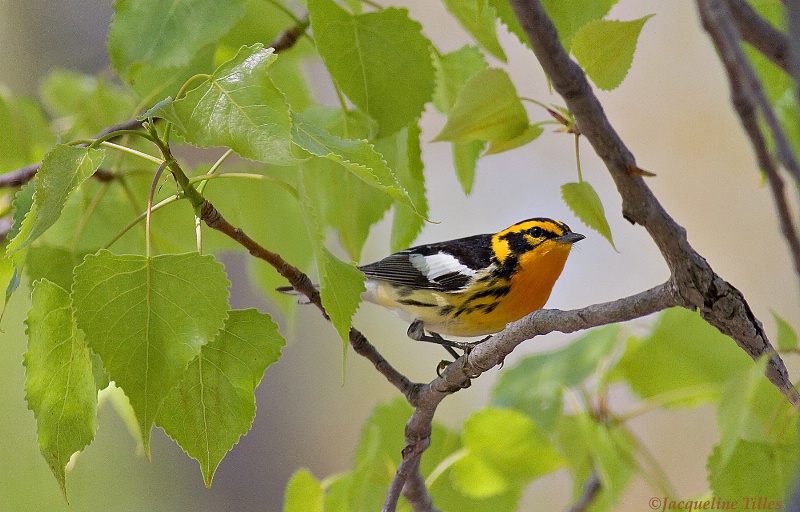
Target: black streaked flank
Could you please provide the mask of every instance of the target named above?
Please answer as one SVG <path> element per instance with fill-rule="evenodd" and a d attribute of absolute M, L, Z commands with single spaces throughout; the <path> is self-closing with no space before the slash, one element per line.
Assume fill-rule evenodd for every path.
<path fill-rule="evenodd" d="M 469 296 L 465 301 L 466 303 L 482 298 L 486 297 L 490 297 L 498 299 L 506 295 L 510 292 L 510 286 L 506 285 L 501 286 L 488 288 L 477 292 Z"/>
<path fill-rule="evenodd" d="M 411 299 L 401 299 L 397 301 L 400 304 L 412 306 L 423 307 L 436 307 L 436 304 L 426 303 Z"/>

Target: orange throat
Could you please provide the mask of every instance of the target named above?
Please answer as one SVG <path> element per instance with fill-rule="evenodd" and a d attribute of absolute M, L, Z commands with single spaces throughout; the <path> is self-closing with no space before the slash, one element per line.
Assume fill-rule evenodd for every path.
<path fill-rule="evenodd" d="M 519 263 L 519 270 L 511 277 L 511 291 L 503 302 L 500 313 L 510 322 L 515 321 L 530 313 L 543 307 L 547 301 L 555 283 L 563 269 L 571 248 L 571 244 L 548 244 L 552 247 L 539 247 L 546 250 L 531 251 L 521 256 Z"/>

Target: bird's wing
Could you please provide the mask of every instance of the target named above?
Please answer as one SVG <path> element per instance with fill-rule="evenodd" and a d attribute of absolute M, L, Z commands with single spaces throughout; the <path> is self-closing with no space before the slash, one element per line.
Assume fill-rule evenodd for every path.
<path fill-rule="evenodd" d="M 463 290 L 478 273 L 492 263 L 491 235 L 477 235 L 472 237 L 419 246 L 393 254 L 377 262 L 359 267 L 368 278 L 385 281 L 414 288 L 431 289 L 446 292 L 455 292 Z"/>

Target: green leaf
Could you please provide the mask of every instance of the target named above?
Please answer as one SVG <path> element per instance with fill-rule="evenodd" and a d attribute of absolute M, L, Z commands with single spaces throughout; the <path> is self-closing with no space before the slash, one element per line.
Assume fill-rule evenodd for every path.
<path fill-rule="evenodd" d="M 310 158 L 302 163 L 303 170 L 309 176 L 306 180 L 308 191 L 313 197 L 313 201 L 326 223 L 338 231 L 340 241 L 352 260 L 358 261 L 372 225 L 379 221 L 392 205 L 392 198 L 379 189 L 369 185 L 340 164 L 330 159 L 322 158 Z M 315 108 L 306 112 L 305 120 L 328 131 L 335 136 L 348 132 L 354 137 L 368 137 L 371 126 L 371 120 L 359 111 L 343 113 L 340 109 L 323 109 Z"/>
<path fill-rule="evenodd" d="M 543 132 L 543 128 L 537 124 L 531 124 L 518 136 L 508 140 L 498 141 L 492 142 L 485 154 L 485 156 L 511 150 L 529 143 L 539 137 Z"/>
<path fill-rule="evenodd" d="M 355 470 L 326 480 L 324 506 L 325 512 L 345 512 L 353 510 L 379 510 L 384 500 L 387 489 L 401 459 L 401 453 L 404 443 L 404 425 L 414 411 L 403 398 L 398 398 L 390 403 L 377 406 L 362 429 L 354 461 Z M 503 495 L 480 499 L 466 496 L 452 485 L 452 463 L 460 454 L 460 437 L 434 421 L 430 444 L 421 462 L 420 472 L 426 476 L 426 482 L 438 509 L 445 511 L 456 510 L 463 512 L 511 512 L 515 510 L 521 496 L 520 490 L 516 488 Z M 407 503 L 401 501 L 398 510 L 411 511 Z"/>
<path fill-rule="evenodd" d="M 465 423 L 462 437 L 466 455 L 455 462 L 453 475 L 456 485 L 465 495 L 480 498 L 506 493 L 513 487 L 520 487 L 533 479 L 552 472 L 563 466 L 564 461 L 545 436 L 527 416 L 513 410 L 488 408 L 472 415 Z"/>
<path fill-rule="evenodd" d="M 719 447 L 715 448 L 707 462 L 709 484 L 715 496 L 722 498 L 739 497 L 737 501 L 737 510 L 781 510 L 788 501 L 788 494 L 795 479 L 796 469 L 798 462 L 798 442 L 782 443 L 762 443 L 741 440 L 737 442 L 731 455 L 724 461 Z"/>
<path fill-rule="evenodd" d="M 65 290 L 45 279 L 34 284 L 30 309 L 27 320 L 28 350 L 25 354 L 24 363 L 26 370 L 26 400 L 36 419 L 39 446 L 42 454 L 59 483 L 66 499 L 65 467 L 74 453 L 81 451 L 93 441 L 97 426 L 97 395 L 89 350 L 82 331 L 77 328 L 74 317 L 69 295 Z"/>
<path fill-rule="evenodd" d="M 294 161 L 290 153 L 291 123 L 288 105 L 283 95 L 271 81 L 268 74 L 269 65 L 277 58 L 272 48 L 265 48 L 260 43 L 249 47 L 242 47 L 235 57 L 221 65 L 207 80 L 181 98 L 155 109 L 150 115 L 162 117 L 175 124 L 187 141 L 200 147 L 224 146 L 229 147 L 245 158 L 280 165 L 288 165 Z"/>
<path fill-rule="evenodd" d="M 482 53 L 476 46 L 466 46 L 458 50 L 447 54 L 435 56 L 437 84 L 433 99 L 435 107 L 444 113 L 448 113 L 453 107 L 464 84 L 474 75 L 486 69 L 487 65 Z M 477 160 L 483 151 L 486 144 L 481 139 L 469 142 L 453 142 L 452 147 L 453 163 L 457 178 L 465 194 L 470 195 L 474 181 Z"/>
<path fill-rule="evenodd" d="M 750 62 L 760 79 L 761 85 L 770 102 L 779 102 L 783 99 L 791 99 L 796 105 L 795 84 L 790 75 L 760 52 L 746 43 L 743 48 Z M 748 3 L 754 10 L 777 29 L 782 32 L 786 32 L 786 6 L 779 0 L 755 0 Z M 798 130 L 795 122 L 794 126 L 789 125 L 787 128 Z"/>
<path fill-rule="evenodd" d="M 201 347 L 200 354 L 189 365 L 180 383 L 169 392 L 156 418 L 156 423 L 192 457 L 199 462 L 206 486 L 210 488 L 215 471 L 223 457 L 251 427 L 256 412 L 255 391 L 267 367 L 278 360 L 285 342 L 269 315 L 250 309 L 231 311 L 223 329 L 219 333 L 216 339 Z"/>
<path fill-rule="evenodd" d="M 419 209 L 419 214 L 403 203 L 396 202 L 390 242 L 392 253 L 408 248 L 416 238 L 421 230 L 428 213 L 428 208 L 423 171 L 424 166 L 421 156 L 421 132 L 418 124 L 412 123 L 409 127 L 400 131 L 393 136 L 376 141 L 376 147 L 395 171 L 399 183 L 409 194 L 413 202 Z"/>
<path fill-rule="evenodd" d="M 764 374 L 767 362 L 764 358 L 734 377 L 724 386 L 717 413 L 720 435 L 719 450 L 720 464 L 726 465 L 741 440 L 754 442 L 775 443 L 796 443 L 797 433 L 797 416 L 791 405 L 769 381 Z"/>
<path fill-rule="evenodd" d="M 213 72 L 216 66 L 214 59 L 216 53 L 214 45 L 210 45 L 200 50 L 187 64 L 179 66 L 163 67 L 152 61 L 137 63 L 128 71 L 126 81 L 137 94 L 139 98 L 151 106 L 155 98 L 165 98 L 177 95 L 187 81 L 200 74 L 208 74 Z"/>
<path fill-rule="evenodd" d="M 776 343 L 778 348 L 781 350 L 798 350 L 798 338 L 797 333 L 793 327 L 784 319 L 776 313 L 772 312 L 773 317 L 775 320 L 777 328 L 777 339 Z"/>
<path fill-rule="evenodd" d="M 586 412 L 581 412 L 575 415 L 562 416 L 557 425 L 557 433 L 559 449 L 567 459 L 573 478 L 573 495 L 579 496 L 586 481 L 592 471 L 596 471 L 601 483 L 601 491 L 594 501 L 594 506 L 599 510 L 617 510 L 621 499 L 634 474 L 639 471 L 636 446 L 626 433 L 623 426 L 606 425 L 600 424 Z"/>
<path fill-rule="evenodd" d="M 780 123 L 789 142 L 796 152 L 800 152 L 800 108 L 793 88 L 788 88 L 783 95 L 772 104 L 776 115 Z"/>
<path fill-rule="evenodd" d="M 302 116 L 296 113 L 292 113 L 292 141 L 299 147 L 315 156 L 329 159 L 343 166 L 349 171 L 369 185 L 378 189 L 418 212 L 407 191 L 400 185 L 396 176 L 382 157 L 367 140 L 356 140 L 340 138 L 330 133 L 325 129 L 310 122 Z"/>
<path fill-rule="evenodd" d="M 38 104 L 28 99 L 12 97 L 4 88 L 0 86 L 0 131 L 3 135 L 0 139 L 0 174 L 40 161 L 45 153 L 50 149 L 55 142 L 55 138 L 43 113 Z"/>
<path fill-rule="evenodd" d="M 95 255 L 89 255 L 75 271 L 73 298 L 78 325 L 85 332 L 90 348 L 100 356 L 111 379 L 124 390 L 136 414 L 145 449 L 149 456 L 150 430 L 160 407 L 172 387 L 180 382 L 190 361 L 199 354 L 201 346 L 215 338 L 228 313 L 228 281 L 223 268 L 212 256 L 193 253 L 160 255 L 151 258 L 135 255 L 115 255 L 103 249 Z"/>
<path fill-rule="evenodd" d="M 372 226 L 382 219 L 392 204 L 392 198 L 366 183 L 330 160 L 315 158 L 303 164 L 303 169 L 310 176 L 309 189 L 314 188 L 315 200 L 327 224 L 336 229 L 341 243 L 351 260 L 360 261 L 362 249 Z"/>
<path fill-rule="evenodd" d="M 496 32 L 497 16 L 496 10 L 490 6 L 488 0 L 444 0 L 444 4 L 450 12 L 459 22 L 466 31 L 470 33 L 481 46 L 498 59 L 505 62 L 506 56 L 498 40 Z"/>
<path fill-rule="evenodd" d="M 301 171 L 299 183 L 300 201 L 308 232 L 309 232 L 320 279 L 319 285 L 322 303 L 333 325 L 343 342 L 343 359 L 347 350 L 352 319 L 361 301 L 360 296 L 365 289 L 364 283 L 366 278 L 354 265 L 343 262 L 334 256 L 324 245 L 324 238 L 319 218 L 308 194 L 309 185 L 307 181 L 310 177 Z"/>
<path fill-rule="evenodd" d="M 404 426 L 414 411 L 403 398 L 398 398 L 387 404 L 377 406 L 363 427 L 355 453 L 354 462 L 355 467 L 354 478 L 349 482 L 348 497 L 352 509 L 369 510 L 379 510 L 385 498 L 387 488 L 393 478 L 401 459 L 401 454 L 404 444 Z M 422 459 L 420 469 L 423 475 L 428 475 L 460 447 L 459 436 L 434 421 L 431 436 L 431 444 Z M 376 503 L 370 508 L 367 503 Z M 439 479 L 446 479 L 444 474 Z"/>
<path fill-rule="evenodd" d="M 204 193 L 225 216 L 234 225 L 299 268 L 307 269 L 313 259 L 313 251 L 299 203 L 298 198 L 275 182 L 249 179 L 221 179 L 209 181 Z M 286 280 L 271 266 L 255 258 L 246 258 L 248 273 L 259 288 L 271 301 L 277 303 L 285 313 L 295 311 L 297 304 L 296 297 L 276 292 L 276 288 L 287 284 Z M 240 246 L 233 243 L 228 237 L 210 229 L 204 232 L 204 244 L 209 251 L 232 250 L 241 250 Z M 297 178 L 297 169 L 288 167 L 268 166 L 259 171 L 278 181 L 293 183 Z M 258 215 L 252 215 L 240 205 L 258 205 Z M 239 168 L 227 167 L 232 172 L 253 172 L 253 168 Z M 289 318 L 295 317 L 287 314 Z"/>
<path fill-rule="evenodd" d="M 516 35 L 520 42 L 526 46 L 531 47 L 527 37 L 518 20 L 510 3 L 506 0 L 489 0 L 489 4 L 495 8 L 499 20 L 506 26 L 510 33 Z"/>
<path fill-rule="evenodd" d="M 436 86 L 433 96 L 433 103 L 439 111 L 446 114 L 453 108 L 459 92 L 469 78 L 488 67 L 483 54 L 477 46 L 465 46 L 460 49 L 443 55 L 436 54 L 433 59 L 436 70 Z"/>
<path fill-rule="evenodd" d="M 505 493 L 479 497 L 462 493 L 461 486 L 456 483 L 455 470 L 452 466 L 443 471 L 434 482 L 430 484 L 430 490 L 437 508 L 444 511 L 473 512 L 514 512 L 520 510 L 519 506 L 523 490 L 522 486 L 513 486 Z M 482 482 L 474 482 L 474 484 L 480 486 Z"/>
<path fill-rule="evenodd" d="M 610 228 L 608 224 L 602 203 L 596 192 L 590 184 L 585 181 L 574 183 L 569 183 L 562 185 L 561 190 L 562 198 L 571 211 L 585 224 L 600 234 L 609 241 L 612 247 L 616 250 L 613 240 Z"/>
<path fill-rule="evenodd" d="M 60 132 L 68 134 L 71 138 L 92 137 L 113 125 L 129 120 L 134 114 L 135 102 L 130 92 L 117 85 L 111 83 L 108 78 L 101 76 L 93 76 L 65 70 L 55 70 L 46 77 L 41 87 L 41 94 L 43 102 L 49 112 L 59 119 Z"/>
<path fill-rule="evenodd" d="M 505 141 L 513 139 L 521 135 L 529 126 L 527 113 L 516 93 L 516 89 L 505 71 L 498 69 L 487 69 L 477 73 L 468 80 L 461 89 L 445 125 L 434 141 L 468 142 L 476 140 L 491 141 Z"/>
<path fill-rule="evenodd" d="M 323 512 L 323 505 L 324 497 L 322 485 L 313 475 L 309 470 L 302 468 L 294 473 L 290 479 L 287 486 L 283 511 L 286 512 Z"/>
<path fill-rule="evenodd" d="M 25 218 L 34 206 L 34 197 L 36 189 L 37 180 L 31 180 L 22 186 L 15 195 L 12 203 L 13 213 L 13 224 L 6 238 L 12 240 L 18 236 L 21 230 Z"/>
<path fill-rule="evenodd" d="M 572 45 L 572 52 L 586 73 L 599 88 L 605 90 L 611 90 L 619 86 L 627 74 L 631 66 L 639 34 L 644 24 L 652 15 L 648 15 L 633 21 L 595 20 L 584 25 L 575 35 Z"/>
<path fill-rule="evenodd" d="M 434 85 L 434 71 L 430 55 L 431 42 L 421 34 L 421 24 L 409 19 L 407 9 L 388 8 L 363 14 L 351 15 L 331 0 L 309 0 L 308 5 L 312 29 L 319 53 L 338 86 L 353 103 L 378 122 L 381 136 L 391 135 L 419 117 L 425 105 L 431 98 Z"/>
<path fill-rule="evenodd" d="M 551 430 L 561 414 L 563 401 L 562 397 L 563 391 L 576 386 L 594 374 L 602 360 L 611 356 L 619 341 L 620 326 L 615 325 L 591 330 L 585 335 L 559 350 L 528 356 L 517 362 L 514 366 L 503 371 L 492 391 L 491 404 L 498 407 L 512 408 L 528 415 L 545 431 Z"/>
<path fill-rule="evenodd" d="M 596 20 L 601 20 L 619 0 L 572 0 L 568 2 L 557 0 L 543 0 L 542 4 L 556 28 L 560 40 L 565 49 L 570 50 L 574 36 L 579 30 L 590 22 Z"/>
<path fill-rule="evenodd" d="M 483 141 L 477 140 L 464 143 L 453 142 L 452 146 L 453 162 L 457 178 L 461 186 L 463 191 L 466 195 L 470 195 L 474 182 L 477 162 L 487 143 Z"/>
<path fill-rule="evenodd" d="M 137 164 L 135 172 L 124 172 L 126 187 L 101 183 L 96 179 L 85 180 L 68 199 L 57 222 L 38 239 L 32 248 L 44 245 L 64 248 L 70 255 L 70 260 L 81 260 L 85 254 L 95 252 L 116 235 L 132 220 L 135 215 L 144 211 L 152 180 L 152 174 L 141 172 L 141 164 Z M 152 217 L 151 237 L 153 253 L 193 251 L 196 247 L 193 209 L 184 201 L 177 201 L 155 212 Z M 145 223 L 141 222 L 114 243 L 112 247 L 116 253 L 143 253 L 145 249 Z M 155 200 L 175 194 L 175 188 L 164 186 Z M 53 266 L 63 266 L 64 262 L 52 262 Z"/>
<path fill-rule="evenodd" d="M 699 314 L 680 308 L 672 308 L 663 313 L 658 323 L 648 337 L 637 343 L 629 341 L 628 348 L 615 369 L 627 380 L 633 390 L 643 398 L 650 398 L 664 393 L 699 392 L 688 394 L 683 404 L 692 405 L 713 398 L 713 392 L 718 393 L 722 385 L 738 373 L 752 366 L 752 361 L 733 341 L 703 320 Z"/>
<path fill-rule="evenodd" d="M 249 1 L 245 5 L 246 13 L 220 41 L 215 55 L 216 63 L 232 57 L 241 46 L 248 46 L 258 42 L 266 43 L 275 40 L 278 35 L 296 24 L 291 11 L 285 11 L 280 3 Z M 292 109 L 301 112 L 314 103 L 309 87 L 307 72 L 307 58 L 317 55 L 312 39 L 308 37 L 299 37 L 289 51 L 282 52 L 280 58 L 270 68 L 270 77 L 278 88 L 283 92 Z"/>
<path fill-rule="evenodd" d="M 12 203 L 12 208 L 13 212 L 12 217 L 13 223 L 9 232 L 6 237 L 7 240 L 13 240 L 19 233 L 25 217 L 29 213 L 33 206 L 33 197 L 36 187 L 36 180 L 31 180 L 20 188 L 14 196 Z M 3 277 L 3 282 L 7 282 L 3 311 L 4 312 L 11 296 L 18 287 L 20 283 L 23 270 L 25 266 L 28 254 L 28 248 L 16 252 L 9 257 L 3 258 L 5 265 Z"/>
<path fill-rule="evenodd" d="M 37 174 L 36 189 L 33 196 L 33 205 L 23 220 L 19 231 L 7 246 L 7 255 L 28 245 L 40 236 L 57 221 L 65 204 L 70 196 L 81 183 L 92 175 L 100 165 L 105 154 L 104 150 L 76 147 L 59 144 L 46 155 Z"/>
<path fill-rule="evenodd" d="M 73 269 L 83 260 L 83 255 L 79 255 L 65 248 L 42 244 L 38 244 L 29 248 L 26 263 L 26 273 L 32 282 L 41 279 L 46 279 L 66 290 L 71 289 L 73 277 Z"/>
<path fill-rule="evenodd" d="M 603 18 L 619 0 L 571 0 L 566 2 L 561 0 L 543 0 L 542 5 L 556 28 L 560 40 L 565 49 L 569 51 L 573 37 L 576 31 L 590 21 Z M 512 34 L 516 35 L 523 44 L 530 46 L 527 36 L 521 26 L 509 2 L 505 0 L 490 0 L 490 4 L 496 8 L 499 18 Z"/>
<path fill-rule="evenodd" d="M 140 64 L 154 64 L 159 68 L 179 67 L 190 62 L 199 51 L 228 32 L 245 13 L 245 0 L 234 0 L 226 2 L 209 2 L 202 0 L 174 0 L 170 2 L 156 2 L 145 0 L 115 0 L 115 11 L 108 37 L 108 51 L 114 68 L 123 80 L 128 81 L 130 71 Z"/>
<path fill-rule="evenodd" d="M 352 318 L 360 303 L 360 294 L 365 291 L 365 276 L 353 265 L 340 260 L 322 246 L 317 254 L 320 280 L 320 292 L 323 305 L 333 324 L 346 346 L 349 339 L 349 333 L 352 322 Z"/>

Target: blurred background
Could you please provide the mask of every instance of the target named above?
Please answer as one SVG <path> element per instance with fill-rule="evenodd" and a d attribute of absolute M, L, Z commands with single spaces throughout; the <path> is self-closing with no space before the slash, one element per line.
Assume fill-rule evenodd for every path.
<path fill-rule="evenodd" d="M 13 297 L 2 326 L 0 368 L 0 510 L 125 511 L 129 510 L 218 511 L 281 510 L 286 479 L 299 467 L 308 467 L 318 479 L 348 469 L 361 426 L 376 404 L 394 399 L 397 394 L 368 363 L 350 352 L 344 384 L 341 373 L 341 344 L 333 329 L 312 309 L 303 310 L 279 364 L 268 369 L 257 393 L 258 409 L 253 428 L 221 463 L 211 489 L 205 489 L 198 466 L 158 429 L 153 429 L 152 462 L 136 452 L 136 442 L 108 402 L 101 406 L 98 436 L 66 477 L 71 504 L 65 505 L 57 484 L 37 450 L 33 414 L 25 407 L 22 357 L 26 344 L 22 320 L 28 307 L 27 290 L 21 290 Z M 656 13 L 645 25 L 629 76 L 618 90 L 598 94 L 612 123 L 644 169 L 658 174 L 647 181 L 663 205 L 688 232 L 690 242 L 724 278 L 741 290 L 771 336 L 776 333 L 771 310 L 799 326 L 798 287 L 777 225 L 769 191 L 764 188 L 751 151 L 730 108 L 728 88 L 715 53 L 702 30 L 692 3 L 654 0 L 621 0 L 609 18 L 628 20 Z M 549 307 L 568 309 L 617 298 L 652 287 L 668 278 L 667 268 L 644 230 L 621 219 L 619 198 L 607 172 L 586 141 L 580 143 L 584 178 L 594 186 L 604 203 L 618 251 L 579 222 L 560 200 L 560 184 L 576 180 L 573 137 L 549 133 L 520 149 L 480 160 L 472 196 L 464 197 L 452 171 L 449 143 L 428 143 L 423 149 L 431 219 L 417 241 L 423 243 L 498 230 L 526 217 L 547 216 L 564 220 L 575 230 L 588 235 L 573 252 L 549 302 Z M 36 97 L 39 80 L 56 66 L 93 73 L 109 71 L 104 43 L 112 13 L 112 2 L 85 0 L 0 0 L 0 83 L 15 94 Z M 680 497 L 694 496 L 707 491 L 705 463 L 716 436 L 715 412 L 709 407 L 647 413 L 630 424 L 666 470 Z M 412 342 L 405 337 L 406 325 L 388 312 L 364 304 L 354 322 L 398 369 L 416 381 L 429 382 L 443 353 L 439 347 Z M 546 81 L 533 56 L 500 27 L 510 73 L 521 95 L 547 102 L 563 103 L 548 92 Z M 472 42 L 438 2 L 420 1 L 392 2 L 407 7 L 443 53 Z M 456 430 L 471 412 L 481 408 L 498 373 L 494 369 L 442 404 L 437 420 Z M 571 483 L 563 470 L 529 487 L 521 510 L 564 510 L 569 503 Z M 233 307 L 271 310 L 241 269 L 242 256 L 225 256 L 233 284 Z M 390 223 L 385 219 L 372 233 L 361 262 L 376 260 L 387 253 Z M 564 345 L 571 337 L 555 334 L 523 344 L 506 362 L 507 367 L 522 355 Z M 641 511 L 655 491 L 637 480 L 619 510 Z M 423 118 L 423 140 L 431 140 L 444 124 L 442 116 L 428 111 Z M 613 407 L 623 411 L 632 399 L 618 389 Z M 545 119 L 542 110 L 529 108 L 532 120 Z M 310 76 L 321 76 L 321 70 L 310 69 Z M 797 361 L 789 360 L 796 377 Z"/>

